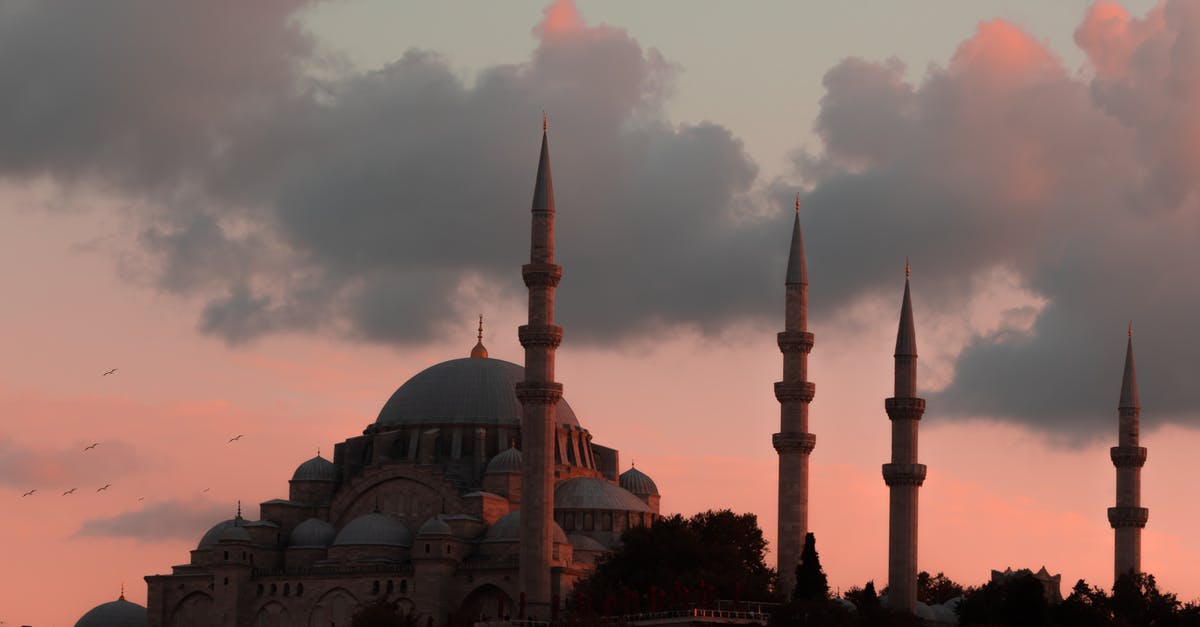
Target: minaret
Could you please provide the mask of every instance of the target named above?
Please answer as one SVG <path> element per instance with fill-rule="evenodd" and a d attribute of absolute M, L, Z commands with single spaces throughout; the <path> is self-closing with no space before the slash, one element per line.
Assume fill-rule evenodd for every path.
<path fill-rule="evenodd" d="M 779 456 L 778 497 L 778 579 L 777 594 L 789 599 L 795 585 L 795 572 L 808 528 L 809 456 L 815 445 L 816 436 L 808 432 L 809 405 L 815 394 L 815 385 L 806 380 L 808 355 L 813 347 L 814 335 L 807 331 L 807 278 L 799 216 L 799 195 L 796 196 L 795 215 L 785 283 L 785 330 L 777 335 L 778 346 L 783 354 L 783 368 L 782 381 L 775 383 L 775 394 L 781 405 L 780 432 L 773 435 L 773 444 Z"/>
<path fill-rule="evenodd" d="M 562 385 L 554 381 L 555 351 L 562 339 L 562 329 L 554 324 L 554 291 L 561 278 L 562 268 L 554 263 L 554 230 L 555 208 L 547 136 L 547 122 L 543 115 L 543 135 L 532 206 L 531 262 L 523 266 L 522 275 L 529 292 L 528 324 L 519 327 L 519 341 L 525 349 L 525 380 L 516 385 L 516 394 L 522 405 L 522 459 L 519 570 L 519 591 L 526 595 L 526 605 L 530 614 L 546 614 L 538 618 L 548 618 L 551 599 L 551 575 L 554 473 L 553 438 L 557 404 L 562 396 Z"/>
<path fill-rule="evenodd" d="M 916 396 L 917 362 L 916 342 L 909 283 L 909 267 L 906 261 L 906 278 L 895 352 L 894 396 L 885 400 L 885 408 L 892 425 L 892 443 L 891 462 L 882 466 L 883 477 L 890 491 L 888 587 L 889 608 L 914 613 L 916 606 L 918 507 L 918 491 L 926 476 L 926 467 L 918 462 L 918 426 L 925 409 L 925 400 Z"/>
<path fill-rule="evenodd" d="M 1129 329 L 1121 392 L 1118 408 L 1119 422 L 1118 446 L 1110 448 L 1111 459 L 1116 469 L 1116 507 L 1108 508 L 1108 519 L 1115 532 L 1114 580 L 1131 571 L 1141 573 L 1141 532 L 1148 520 L 1148 509 L 1140 506 L 1140 472 L 1147 458 L 1147 448 L 1139 446 L 1139 426 L 1140 406 L 1137 386 L 1132 344 L 1132 324 Z"/>

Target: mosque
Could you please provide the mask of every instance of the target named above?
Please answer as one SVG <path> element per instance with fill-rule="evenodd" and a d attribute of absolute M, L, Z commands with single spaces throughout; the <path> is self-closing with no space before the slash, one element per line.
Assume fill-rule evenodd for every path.
<path fill-rule="evenodd" d="M 400 386 L 362 433 L 335 445 L 332 461 L 318 455 L 298 465 L 289 483 L 288 497 L 261 502 L 257 520 L 243 518 L 240 503 L 234 517 L 217 523 L 201 537 L 187 564 L 174 566 L 170 574 L 147 575 L 147 607 L 119 599 L 88 611 L 75 627 L 348 626 L 356 609 L 378 599 L 398 602 L 401 610 L 428 627 L 468 624 L 486 618 L 553 619 L 575 583 L 593 570 L 597 559 L 615 548 L 626 528 L 650 525 L 659 514 L 659 492 L 651 477 L 632 467 L 621 474 L 618 450 L 596 443 L 563 397 L 563 385 L 554 380 L 555 352 L 562 339 L 562 328 L 554 324 L 554 294 L 563 270 L 554 261 L 554 197 L 545 123 L 532 205 L 531 258 L 521 271 L 529 293 L 529 321 L 517 330 L 525 353 L 524 366 L 488 357 L 480 323 L 478 340 L 467 356 L 430 366 Z M 817 439 L 809 430 L 809 406 L 816 392 L 806 365 L 815 337 L 807 328 L 807 278 L 797 201 L 785 283 L 785 328 L 777 337 L 783 357 L 783 377 L 774 387 L 780 406 L 780 431 L 771 438 L 779 457 L 777 549 L 781 591 L 791 590 L 808 526 L 809 458 Z M 927 470 L 917 459 L 918 427 L 926 402 L 917 395 L 917 356 L 912 302 L 907 269 L 895 351 L 895 394 L 883 403 L 892 430 L 892 455 L 881 471 L 889 492 L 888 605 L 938 624 L 955 621 L 916 601 L 918 494 Z M 1115 533 L 1115 574 L 1140 570 L 1140 533 L 1149 513 L 1140 503 L 1140 473 L 1147 451 L 1138 444 L 1139 405 L 1130 331 L 1119 409 L 1119 445 L 1111 450 L 1118 476 L 1117 505 L 1107 511 Z"/>

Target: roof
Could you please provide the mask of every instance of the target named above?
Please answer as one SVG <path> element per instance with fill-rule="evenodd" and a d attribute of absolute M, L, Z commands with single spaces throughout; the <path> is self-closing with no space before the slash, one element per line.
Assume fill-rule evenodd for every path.
<path fill-rule="evenodd" d="M 510 513 L 496 520 L 486 531 L 484 540 L 496 542 L 518 542 L 520 535 L 520 510 Z M 557 523 L 552 522 L 553 542 L 563 544 L 568 544 L 567 535 Z"/>
<path fill-rule="evenodd" d="M 88 611 L 75 623 L 75 627 L 146 627 L 148 623 L 148 617 L 146 607 L 125 600 L 123 595 L 120 599 L 99 605 Z"/>
<path fill-rule="evenodd" d="M 452 528 L 445 522 L 436 516 L 424 522 L 419 529 L 417 535 L 419 537 L 431 537 L 452 536 Z"/>
<path fill-rule="evenodd" d="M 648 505 L 628 491 L 604 480 L 587 477 L 577 477 L 563 481 L 554 488 L 554 509 L 580 509 L 652 512 Z"/>
<path fill-rule="evenodd" d="M 228 528 L 235 526 L 235 519 L 229 519 L 218 523 L 209 529 L 202 537 L 198 544 L 197 549 L 203 549 L 210 548 L 216 545 L 220 538 L 223 531 Z"/>
<path fill-rule="evenodd" d="M 598 541 L 588 536 L 579 534 L 570 534 L 568 538 L 575 551 L 587 551 L 610 552 L 611 550 Z"/>
<path fill-rule="evenodd" d="M 632 467 L 620 475 L 619 480 L 620 486 L 634 495 L 660 495 L 657 487 L 654 481 L 647 475 L 634 467 Z"/>
<path fill-rule="evenodd" d="M 337 534 L 336 529 L 326 521 L 316 518 L 309 518 L 295 527 L 290 536 L 289 546 L 296 548 L 324 548 L 332 544 Z"/>
<path fill-rule="evenodd" d="M 380 545 L 412 547 L 412 535 L 400 520 L 390 515 L 379 512 L 373 512 L 356 518 L 346 525 L 337 533 L 333 545 Z"/>
<path fill-rule="evenodd" d="M 292 481 L 323 481 L 336 482 L 338 479 L 338 474 L 337 467 L 329 460 L 318 455 L 299 465 L 293 475 Z"/>
<path fill-rule="evenodd" d="M 515 448 L 510 448 L 496 455 L 487 465 L 485 472 L 486 474 L 505 473 L 521 473 L 522 457 L 521 452 Z"/>
<path fill-rule="evenodd" d="M 493 358 L 460 358 L 439 363 L 416 374 L 395 391 L 380 411 L 376 424 L 382 426 L 492 424 L 520 427 L 522 409 L 515 392 L 515 385 L 524 380 L 524 367 L 513 363 Z M 579 423 L 573 411 L 564 399 L 560 399 L 557 405 L 556 423 L 580 427 Z"/>

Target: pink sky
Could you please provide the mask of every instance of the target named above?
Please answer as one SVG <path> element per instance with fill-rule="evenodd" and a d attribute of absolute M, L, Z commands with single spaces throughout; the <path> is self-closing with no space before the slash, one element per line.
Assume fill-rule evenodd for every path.
<path fill-rule="evenodd" d="M 6 307 L 0 308 L 0 328 L 9 329 L 0 374 L 0 499 L 8 499 L 0 525 L 6 568 L 0 570 L 0 618 L 9 624 L 70 625 L 92 606 L 115 598 L 123 581 L 128 599 L 145 603 L 144 577 L 184 562 L 206 527 L 232 515 L 237 499 L 252 519 L 260 501 L 287 496 L 287 480 L 300 462 L 363 430 L 396 387 L 429 364 L 466 355 L 474 342 L 474 317 L 442 321 L 453 330 L 428 343 L 398 348 L 348 340 L 334 331 L 288 331 L 231 347 L 196 329 L 203 298 L 160 293 L 128 265 L 142 258 L 117 256 L 144 227 L 124 209 L 132 200 L 105 186 L 57 186 L 42 179 L 8 178 L 0 187 L 0 203 L 6 210 L 0 245 Z M 716 507 L 756 513 L 768 540 L 775 540 L 776 457 L 770 443 L 780 412 L 771 390 L 782 364 L 773 334 L 782 328 L 782 307 L 775 322 L 748 321 L 705 334 L 689 323 L 606 348 L 572 344 L 569 318 L 556 375 L 579 419 L 600 444 L 619 449 L 624 467 L 632 461 L 658 483 L 664 511 L 690 513 Z M 983 583 L 992 569 L 1044 566 L 1063 575 L 1064 591 L 1078 579 L 1110 586 L 1113 538 L 1104 513 L 1114 502 L 1114 473 L 1107 450 L 1114 442 L 1121 361 L 1115 359 L 1110 388 L 1095 391 L 1112 410 L 1094 417 L 1108 435 L 1079 443 L 1016 425 L 945 413 L 922 424 L 920 456 L 930 471 L 921 493 L 920 567 L 971 585 Z M 902 285 L 901 266 L 895 266 L 895 288 L 860 297 L 830 316 L 809 319 L 816 339 L 809 375 L 818 388 L 810 419 L 818 444 L 813 454 L 810 523 L 832 586 L 840 589 L 886 578 L 887 498 L 879 467 L 888 457 L 890 430 L 881 400 L 890 394 L 892 351 Z M 1193 531 L 1200 500 L 1188 497 L 1200 433 L 1184 426 L 1159 427 L 1151 398 L 1144 395 L 1142 443 L 1151 450 L 1142 478 L 1143 502 L 1152 512 L 1144 534 L 1143 567 L 1183 600 L 1200 596 L 1200 540 Z M 955 378 L 955 360 L 973 340 L 1001 333 L 1028 334 L 1038 313 L 1052 300 L 1026 286 L 1019 262 L 990 264 L 971 278 L 962 302 L 938 309 L 922 300 L 922 266 L 912 269 L 922 392 L 941 390 Z M 1044 75 L 1067 81 L 1070 75 L 1049 51 L 1006 21 L 984 22 L 945 64 L 952 69 L 970 66 L 994 90 Z M 1103 3 L 1078 37 L 1110 80 L 1130 79 L 1129 52 L 1153 32 L 1160 13 L 1123 31 L 1120 7 Z M 519 362 L 520 302 L 483 290 L 463 291 L 461 309 L 486 313 L 485 343 L 493 357 Z M 1004 179 L 1015 206 L 1042 201 L 1058 185 L 1045 167 L 1014 168 Z M 83 523 L 143 511 L 162 512 L 137 540 L 83 534 Z M 545 37 L 598 36 L 561 2 L 548 14 Z M 1041 164 L 1034 148 L 1017 142 L 1003 146 L 1029 155 L 1009 161 L 998 143 L 985 164 Z M 560 213 L 570 212 L 572 172 L 555 161 Z M 531 187 L 536 160 L 531 141 L 523 187 Z M 1186 169 L 1193 155 L 1181 147 L 1170 152 Z M 809 264 L 810 281 L 822 283 L 829 272 Z M 777 246 L 786 250 L 789 222 L 778 233 Z M 512 241 L 511 250 L 524 253 L 526 241 Z M 1186 125 L 1187 112 L 1169 111 Z"/>

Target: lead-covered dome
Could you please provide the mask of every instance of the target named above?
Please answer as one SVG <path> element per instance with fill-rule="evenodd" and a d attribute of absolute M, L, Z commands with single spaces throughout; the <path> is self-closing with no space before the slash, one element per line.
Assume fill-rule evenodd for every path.
<path fill-rule="evenodd" d="M 146 627 L 148 623 L 147 609 L 141 605 L 127 601 L 122 595 L 118 600 L 99 605 L 87 612 L 75 623 L 75 627 Z"/>
<path fill-rule="evenodd" d="M 520 529 L 520 510 L 509 513 L 497 520 L 486 530 L 484 541 L 502 542 L 509 541 L 519 541 Z M 552 535 L 554 543 L 567 544 L 569 542 L 565 533 L 557 523 L 552 522 Z"/>
<path fill-rule="evenodd" d="M 296 548 L 325 548 L 332 544 L 337 534 L 336 529 L 326 521 L 316 518 L 309 518 L 295 527 L 290 535 L 289 546 Z"/>
<path fill-rule="evenodd" d="M 620 475 L 619 482 L 621 487 L 634 495 L 652 496 L 660 496 L 657 486 L 649 476 L 633 467 Z"/>
<path fill-rule="evenodd" d="M 485 471 L 486 474 L 512 473 L 520 473 L 522 466 L 522 454 L 517 448 L 509 448 L 495 456 L 488 464 Z"/>
<path fill-rule="evenodd" d="M 333 546 L 352 545 L 380 545 L 408 547 L 412 547 L 412 538 L 410 533 L 401 521 L 394 517 L 380 512 L 374 512 L 356 518 L 342 528 L 333 542 Z"/>
<path fill-rule="evenodd" d="M 554 489 L 554 509 L 597 510 L 609 510 L 653 513 L 647 504 L 630 492 L 607 481 L 588 477 L 577 477 L 560 482 Z"/>
<path fill-rule="evenodd" d="M 334 463 L 318 455 L 306 461 L 299 465 L 293 475 L 292 481 L 327 481 L 336 482 L 338 478 L 337 468 Z"/>
<path fill-rule="evenodd" d="M 202 537 L 198 544 L 197 549 L 203 549 L 210 548 L 216 545 L 220 539 L 222 534 L 226 529 L 234 527 L 238 522 L 234 519 L 229 519 L 216 524 L 210 528 Z"/>
<path fill-rule="evenodd" d="M 516 396 L 515 385 L 525 379 L 523 366 L 502 360 L 487 358 L 462 358 L 436 364 L 415 375 L 400 387 L 383 406 L 375 424 L 382 426 L 421 425 L 501 424 L 519 426 L 521 419 L 521 406 Z M 579 427 L 579 421 L 564 398 L 557 402 L 557 423 Z"/>

